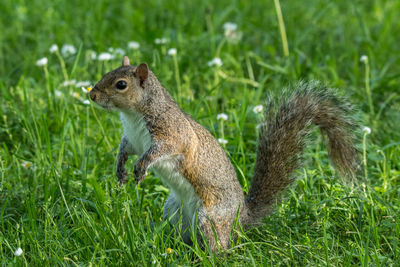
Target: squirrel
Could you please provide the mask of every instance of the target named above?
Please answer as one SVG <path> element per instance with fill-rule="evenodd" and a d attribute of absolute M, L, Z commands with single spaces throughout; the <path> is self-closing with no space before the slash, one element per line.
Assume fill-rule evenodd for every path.
<path fill-rule="evenodd" d="M 235 226 L 236 217 L 245 230 L 256 225 L 271 212 L 274 205 L 279 199 L 280 193 L 294 181 L 293 172 L 300 166 L 301 156 L 305 141 L 312 130 L 311 125 L 316 125 L 328 138 L 328 151 L 331 161 L 341 174 L 354 177 L 358 166 L 358 152 L 354 144 L 354 138 L 352 129 L 355 125 L 350 115 L 351 107 L 337 95 L 335 91 L 317 82 L 300 82 L 294 92 L 278 103 L 270 100 L 267 106 L 266 117 L 259 130 L 259 139 L 253 179 L 248 193 L 245 197 L 234 168 L 224 150 L 210 132 L 199 124 L 187 114 L 183 112 L 145 63 L 135 66 L 130 65 L 129 58 L 125 56 L 120 67 L 108 73 L 94 86 L 89 95 L 91 100 L 105 109 L 120 111 L 123 131 L 116 164 L 116 174 L 121 185 L 127 182 L 127 172 L 124 167 L 129 155 L 135 154 L 140 156 L 135 165 L 134 174 L 137 183 L 146 177 L 148 169 L 153 170 L 170 189 L 170 194 L 163 207 L 163 220 L 169 220 L 173 227 L 186 243 L 192 244 L 191 231 L 200 230 L 196 238 L 203 244 L 205 238 L 211 250 L 215 251 L 219 248 L 228 249 L 230 245 L 230 232 Z M 178 228 L 178 223 L 182 219 L 182 227 Z"/>

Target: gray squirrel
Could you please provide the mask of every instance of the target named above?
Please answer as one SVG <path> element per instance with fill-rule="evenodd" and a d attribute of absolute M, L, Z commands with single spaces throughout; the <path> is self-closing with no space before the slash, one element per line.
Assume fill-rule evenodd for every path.
<path fill-rule="evenodd" d="M 120 67 L 106 74 L 94 87 L 90 94 L 90 99 L 105 109 L 120 111 L 123 130 L 117 161 L 116 174 L 121 185 L 127 182 L 127 173 L 124 167 L 129 155 L 136 154 L 140 156 L 135 165 L 134 176 L 137 183 L 146 177 L 148 169 L 152 169 L 170 189 L 170 194 L 164 206 L 163 218 L 176 227 L 181 219 L 183 227 L 177 230 L 185 242 L 191 243 L 191 231 L 197 226 L 213 252 L 218 248 L 227 249 L 230 245 L 230 233 L 234 226 L 237 216 L 244 229 L 257 225 L 261 219 L 268 215 L 279 198 L 280 193 L 294 181 L 292 174 L 301 164 L 300 158 L 304 145 L 304 141 L 312 129 L 311 124 L 317 125 L 328 138 L 328 150 L 331 161 L 341 174 L 354 177 L 358 164 L 358 152 L 353 143 L 354 139 L 352 129 L 354 125 L 350 115 L 350 107 L 332 90 L 316 82 L 299 83 L 292 94 L 278 105 L 272 101 L 267 108 L 266 117 L 259 132 L 259 140 L 253 180 L 247 197 L 243 192 L 234 168 L 223 149 L 211 133 L 182 111 L 145 63 L 135 66 L 130 65 L 129 59 L 125 56 Z"/>

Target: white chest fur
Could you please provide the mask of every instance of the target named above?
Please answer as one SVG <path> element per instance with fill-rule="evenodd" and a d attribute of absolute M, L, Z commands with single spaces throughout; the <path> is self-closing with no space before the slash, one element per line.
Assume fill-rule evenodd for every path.
<path fill-rule="evenodd" d="M 196 211 L 199 199 L 192 186 L 177 170 L 176 166 L 177 158 L 172 156 L 170 157 L 166 155 L 155 162 L 151 167 L 161 178 L 162 182 L 168 186 L 178 201 L 183 203 L 184 215 L 192 218 Z M 124 135 L 132 146 L 136 154 L 141 155 L 149 149 L 151 145 L 151 137 L 142 116 L 139 114 L 131 114 L 121 113 L 121 119 L 124 130 Z"/>
<path fill-rule="evenodd" d="M 151 142 L 151 137 L 142 116 L 137 113 L 131 113 L 127 114 L 125 113 L 121 113 L 120 117 L 123 127 L 124 132 L 124 136 L 128 139 L 129 143 L 133 146 L 135 153 L 139 155 L 139 156 L 145 152 L 150 148 Z"/>

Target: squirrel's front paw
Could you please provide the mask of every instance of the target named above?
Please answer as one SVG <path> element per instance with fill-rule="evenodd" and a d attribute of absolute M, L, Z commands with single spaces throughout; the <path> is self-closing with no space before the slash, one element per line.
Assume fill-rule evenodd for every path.
<path fill-rule="evenodd" d="M 147 171 L 146 169 L 140 161 L 135 165 L 134 174 L 136 183 L 138 183 L 142 180 L 147 176 Z"/>
<path fill-rule="evenodd" d="M 121 185 L 125 184 L 127 181 L 127 174 L 126 169 L 122 167 L 123 168 L 117 168 L 116 175 L 120 184 Z"/>

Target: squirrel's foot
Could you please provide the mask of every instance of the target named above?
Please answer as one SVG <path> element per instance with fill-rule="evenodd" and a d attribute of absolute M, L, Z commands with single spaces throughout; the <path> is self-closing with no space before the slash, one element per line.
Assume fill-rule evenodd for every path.
<path fill-rule="evenodd" d="M 140 165 L 141 164 L 136 164 L 134 171 L 134 175 L 136 183 L 138 183 L 143 180 L 144 180 L 144 179 L 147 175 L 148 174 L 146 169 L 145 168 L 141 168 Z"/>
<path fill-rule="evenodd" d="M 123 168 L 117 168 L 116 175 L 120 184 L 121 185 L 125 184 L 128 180 L 127 177 L 127 173 L 125 169 L 125 168 L 121 167 Z"/>

